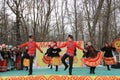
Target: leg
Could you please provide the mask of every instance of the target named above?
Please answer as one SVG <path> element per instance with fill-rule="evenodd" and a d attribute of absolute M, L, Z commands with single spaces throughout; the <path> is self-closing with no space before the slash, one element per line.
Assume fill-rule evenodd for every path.
<path fill-rule="evenodd" d="M 52 69 L 52 65 L 49 66 L 51 66 L 50 69 Z"/>
<path fill-rule="evenodd" d="M 56 71 L 58 71 L 58 65 L 56 65 Z"/>
<path fill-rule="evenodd" d="M 72 71 L 73 61 L 73 56 L 69 56 L 69 67 L 70 65 L 69 70 L 69 75 L 72 75 Z"/>
<path fill-rule="evenodd" d="M 93 71 L 91 66 L 90 69 L 90 74 L 92 74 L 92 70 Z"/>
<path fill-rule="evenodd" d="M 95 68 L 97 67 L 93 67 L 93 74 L 95 74 Z"/>
<path fill-rule="evenodd" d="M 69 67 L 68 66 L 65 61 L 66 58 L 69 57 L 67 54 L 64 54 L 62 58 L 62 63 L 63 63 L 65 67 L 64 71 L 65 70 Z"/>
<path fill-rule="evenodd" d="M 34 57 L 32 56 L 30 56 L 29 60 L 30 58 L 30 66 L 28 67 L 30 67 L 29 71 L 29 75 L 32 75 L 32 73 L 33 61 Z"/>
<path fill-rule="evenodd" d="M 50 65 L 51 64 L 48 64 L 48 68 Z"/>
<path fill-rule="evenodd" d="M 28 59 L 29 59 L 29 56 L 27 52 L 25 58 Z M 29 67 L 27 65 L 26 70 L 27 71 Z"/>
<path fill-rule="evenodd" d="M 28 69 L 28 67 L 26 67 L 26 72 Z"/>
<path fill-rule="evenodd" d="M 23 54 L 23 56 L 21 58 L 21 69 L 23 69 L 24 65 L 23 67 L 23 62 L 25 58 L 29 59 L 29 58 L 28 54 Z"/>
<path fill-rule="evenodd" d="M 21 59 L 21 70 L 23 70 L 23 65 L 24 55 Z"/>
<path fill-rule="evenodd" d="M 107 64 L 107 69 L 110 70 L 109 64 L 108 66 Z"/>

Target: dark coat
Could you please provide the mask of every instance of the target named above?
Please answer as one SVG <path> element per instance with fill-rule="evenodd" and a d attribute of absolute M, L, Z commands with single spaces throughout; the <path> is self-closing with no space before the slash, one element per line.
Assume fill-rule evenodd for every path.
<path fill-rule="evenodd" d="M 101 48 L 101 51 L 105 52 L 104 57 L 113 57 L 112 51 L 116 51 L 116 48 L 112 47 L 105 47 Z"/>
<path fill-rule="evenodd" d="M 46 55 L 50 57 L 52 57 L 52 54 L 51 49 L 53 48 L 48 48 L 45 54 Z"/>
<path fill-rule="evenodd" d="M 95 47 L 91 46 L 87 46 L 89 47 L 84 48 L 88 51 L 86 52 L 83 51 L 84 54 L 83 57 L 89 58 L 87 57 L 94 58 L 97 56 L 98 51 L 93 48 Z"/>
<path fill-rule="evenodd" d="M 61 52 L 61 49 L 60 48 L 56 48 L 56 49 L 53 48 L 51 49 L 52 57 L 60 57 L 59 52 Z"/>
<path fill-rule="evenodd" d="M 29 58 L 28 51 L 28 49 L 27 49 L 23 52 L 23 56 L 21 57 L 25 58 Z"/>

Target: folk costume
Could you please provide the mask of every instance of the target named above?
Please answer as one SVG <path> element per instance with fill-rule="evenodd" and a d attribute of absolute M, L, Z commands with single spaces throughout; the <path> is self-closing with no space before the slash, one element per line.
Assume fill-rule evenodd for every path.
<path fill-rule="evenodd" d="M 75 48 L 74 52 L 73 63 L 77 63 L 78 62 L 77 53 L 76 55 L 77 49 Z M 69 61 L 69 58 L 67 58 L 66 61 Z"/>
<path fill-rule="evenodd" d="M 0 52 L 3 59 L 4 60 L 0 60 L 0 71 L 3 72 L 7 71 L 9 66 L 8 64 L 9 58 L 9 52 L 5 47 L 3 48 L 2 49 Z"/>
<path fill-rule="evenodd" d="M 27 47 L 28 48 L 28 52 L 30 63 L 29 67 L 30 67 L 29 71 L 29 75 L 32 75 L 33 69 L 33 60 L 36 52 L 36 48 L 40 51 L 42 52 L 41 48 L 39 48 L 37 44 L 35 44 L 37 43 L 33 41 L 29 41 L 19 46 L 18 47 L 18 48 Z"/>
<path fill-rule="evenodd" d="M 84 55 L 82 59 L 83 64 L 88 65 L 86 66 L 90 67 L 90 74 L 95 74 L 95 70 L 96 66 L 98 66 L 100 64 L 102 56 L 102 53 L 95 50 L 93 46 L 91 45 L 92 46 L 87 46 L 85 49 L 88 51 L 83 53 L 85 54 Z"/>
<path fill-rule="evenodd" d="M 63 55 L 62 60 L 63 65 L 64 63 L 65 69 L 64 69 L 65 71 L 68 67 L 67 63 L 65 62 L 66 58 L 69 58 L 69 75 L 72 75 L 72 72 L 73 60 L 75 48 L 77 48 L 81 50 L 85 50 L 84 49 L 80 47 L 77 43 L 72 40 L 73 41 L 68 41 L 63 44 L 60 46 L 58 47 L 61 48 L 66 47 L 67 48 L 66 53 Z M 68 37 L 74 38 L 70 35 Z"/>
<path fill-rule="evenodd" d="M 58 71 L 58 65 L 62 64 L 61 63 L 61 59 L 59 54 L 61 51 L 61 49 L 59 48 L 54 48 L 54 46 L 51 50 L 52 56 L 51 64 L 55 66 L 56 66 L 56 71 Z"/>
<path fill-rule="evenodd" d="M 113 65 L 117 63 L 116 62 L 113 56 L 112 51 L 116 51 L 116 48 L 109 46 L 108 47 L 104 47 L 100 50 L 104 52 L 105 52 L 104 55 L 103 60 L 107 66 L 107 69 L 110 70 L 110 69 L 109 65 Z"/>
<path fill-rule="evenodd" d="M 49 47 L 46 52 L 42 59 L 44 63 L 48 64 L 48 68 L 50 65 L 50 69 L 52 69 L 51 61 L 52 57 L 51 49 L 53 48 Z"/>

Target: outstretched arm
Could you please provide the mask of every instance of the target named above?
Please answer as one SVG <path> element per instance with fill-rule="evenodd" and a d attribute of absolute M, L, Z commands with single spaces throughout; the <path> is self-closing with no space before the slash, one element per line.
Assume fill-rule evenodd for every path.
<path fill-rule="evenodd" d="M 85 50 L 81 47 L 80 47 L 76 42 L 76 47 L 81 50 Z"/>
<path fill-rule="evenodd" d="M 83 52 L 87 52 L 87 50 L 81 47 L 76 43 L 76 47 L 79 49 L 85 51 Z"/>
<path fill-rule="evenodd" d="M 42 49 L 40 47 L 39 48 L 37 44 L 35 44 L 37 49 L 42 53 L 43 53 Z"/>
<path fill-rule="evenodd" d="M 18 48 L 22 48 L 26 46 L 27 46 L 27 41 L 26 43 L 19 45 Z"/>
<path fill-rule="evenodd" d="M 58 46 L 58 48 L 62 48 L 68 45 L 66 44 L 68 43 L 63 43 L 62 45 Z"/>

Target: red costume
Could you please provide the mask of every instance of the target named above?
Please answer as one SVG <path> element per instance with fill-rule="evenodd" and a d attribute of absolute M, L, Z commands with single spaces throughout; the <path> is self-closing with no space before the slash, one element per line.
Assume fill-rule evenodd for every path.
<path fill-rule="evenodd" d="M 27 46 L 28 48 L 28 53 L 31 57 L 32 56 L 35 54 L 36 50 L 36 48 L 40 51 L 42 52 L 41 48 L 37 46 L 39 45 L 35 44 L 37 43 L 33 41 L 31 42 L 29 42 L 29 41 L 17 47 L 21 48 Z M 31 45 L 32 45 L 32 46 L 31 47 Z"/>
<path fill-rule="evenodd" d="M 76 42 L 72 41 L 68 41 L 66 42 L 60 46 L 58 47 L 61 48 L 66 47 L 67 45 L 67 49 L 66 54 L 67 52 L 70 56 L 74 56 L 74 51 L 77 46 L 78 49 L 85 50 L 79 46 Z"/>

